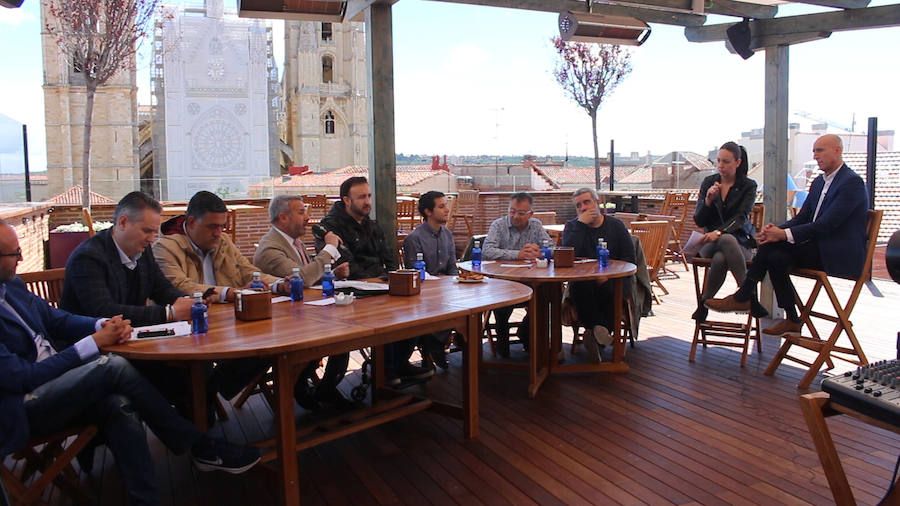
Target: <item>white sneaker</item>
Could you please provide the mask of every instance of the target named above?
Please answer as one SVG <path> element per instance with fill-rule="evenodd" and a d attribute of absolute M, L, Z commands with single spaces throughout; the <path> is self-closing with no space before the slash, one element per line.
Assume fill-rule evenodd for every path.
<path fill-rule="evenodd" d="M 603 346 L 608 346 L 613 343 L 613 339 L 608 329 L 600 325 L 596 325 L 593 330 L 593 333 L 597 343 Z"/>
<path fill-rule="evenodd" d="M 597 341 L 592 330 L 590 329 L 586 329 L 583 336 L 583 340 L 588 353 L 588 359 L 593 363 L 600 363 L 602 359 L 601 360 L 600 352 Z"/>

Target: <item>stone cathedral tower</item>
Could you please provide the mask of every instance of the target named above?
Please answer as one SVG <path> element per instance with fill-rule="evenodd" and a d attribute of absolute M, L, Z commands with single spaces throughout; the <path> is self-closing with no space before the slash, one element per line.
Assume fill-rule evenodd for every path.
<path fill-rule="evenodd" d="M 283 80 L 286 116 L 283 128 L 284 138 L 293 153 L 288 165 L 301 166 L 308 165 L 312 171 L 321 172 L 352 165 L 368 166 L 366 50 L 364 24 L 349 22 L 343 24 L 323 22 L 291 21 L 285 23 L 285 68 Z"/>
<path fill-rule="evenodd" d="M 86 94 L 83 78 L 79 69 L 74 68 L 60 50 L 53 37 L 46 29 L 49 12 L 43 1 L 41 5 L 45 120 L 49 195 L 56 195 L 82 182 L 82 164 L 84 121 Z M 134 70 L 122 70 L 96 91 L 93 112 L 91 150 L 91 191 L 116 199 L 139 187 L 138 157 L 138 123 L 136 74 Z"/>

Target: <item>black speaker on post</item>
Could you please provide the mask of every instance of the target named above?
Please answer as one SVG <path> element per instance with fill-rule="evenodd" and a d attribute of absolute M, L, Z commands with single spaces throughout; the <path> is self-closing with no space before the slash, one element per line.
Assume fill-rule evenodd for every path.
<path fill-rule="evenodd" d="M 728 41 L 732 48 L 745 60 L 751 57 L 755 53 L 750 49 L 751 33 L 748 17 L 741 22 L 733 25 L 727 28 L 726 33 Z"/>
<path fill-rule="evenodd" d="M 0 6 L 2 6 L 6 8 L 17 8 L 21 6 L 24 0 L 0 0 Z"/>

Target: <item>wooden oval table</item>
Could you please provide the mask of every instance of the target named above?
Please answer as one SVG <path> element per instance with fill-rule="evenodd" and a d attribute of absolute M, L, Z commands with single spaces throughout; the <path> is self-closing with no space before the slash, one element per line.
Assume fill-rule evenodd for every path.
<path fill-rule="evenodd" d="M 479 272 L 492 278 L 514 281 L 532 286 L 534 295 L 529 302 L 528 311 L 534 323 L 529 326 L 529 396 L 534 397 L 550 373 L 593 372 L 597 371 L 616 372 L 626 372 L 628 368 L 624 361 L 625 346 L 622 340 L 621 315 L 622 304 L 614 304 L 615 327 L 612 331 L 614 351 L 613 361 L 591 364 L 560 364 L 557 358 L 561 349 L 562 335 L 561 308 L 563 283 L 568 281 L 613 280 L 614 299 L 621 300 L 623 296 L 622 281 L 636 271 L 635 264 L 611 259 L 609 268 L 599 271 L 596 260 L 582 260 L 567 268 L 556 268 L 554 261 L 545 269 L 526 262 L 498 260 L 483 262 Z M 471 261 L 459 263 L 460 269 L 473 271 Z M 521 265 L 524 267 L 513 267 L 509 265 Z"/>
<path fill-rule="evenodd" d="M 297 302 L 281 302 L 272 305 L 272 318 L 248 322 L 235 320 L 231 304 L 217 304 L 210 308 L 210 331 L 204 335 L 176 338 L 133 341 L 103 349 L 132 359 L 178 361 L 191 364 L 195 422 L 205 426 L 205 361 L 254 356 L 271 357 L 275 382 L 275 438 L 255 443 L 264 450 L 263 462 L 278 459 L 282 503 L 296 505 L 300 502 L 297 451 L 426 409 L 462 419 L 465 438 L 478 436 L 478 354 L 481 350 L 480 325 L 483 312 L 531 299 L 532 290 L 525 285 L 500 280 L 475 284 L 458 283 L 450 277 L 423 282 L 420 295 L 406 297 L 382 295 L 359 299 L 349 306 L 314 306 Z M 462 405 L 453 405 L 391 391 L 375 395 L 384 384 L 383 353 L 374 353 L 375 387 L 371 407 L 343 414 L 338 420 L 319 420 L 315 427 L 297 428 L 295 424 L 293 388 L 300 371 L 309 361 L 366 347 L 379 347 L 387 343 L 453 328 L 467 341 L 463 353 Z M 305 289 L 306 301 L 321 299 L 321 290 Z"/>

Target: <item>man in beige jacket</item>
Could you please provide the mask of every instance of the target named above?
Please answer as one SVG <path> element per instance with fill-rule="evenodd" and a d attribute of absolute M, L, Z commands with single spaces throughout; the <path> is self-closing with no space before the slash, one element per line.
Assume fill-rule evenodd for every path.
<path fill-rule="evenodd" d="M 209 191 L 199 191 L 189 201 L 186 214 L 166 221 L 161 227 L 162 235 L 153 247 L 153 254 L 163 274 L 178 289 L 188 294 L 205 293 L 209 288 L 215 291 L 205 297 L 208 302 L 232 302 L 236 296 L 234 290 L 250 286 L 254 272 L 262 272 L 242 255 L 228 235 L 223 233 L 227 219 L 227 208 L 221 198 Z M 218 361 L 209 381 L 210 392 L 218 391 L 227 399 L 234 397 L 258 374 L 269 367 L 268 361 L 259 358 Z M 289 284 L 273 276 L 262 274 L 261 281 L 274 293 L 289 294 Z"/>
<path fill-rule="evenodd" d="M 305 234 L 309 218 L 302 197 L 295 195 L 278 195 L 273 198 L 269 206 L 270 229 L 260 240 L 254 256 L 254 264 L 268 274 L 280 277 L 292 276 L 293 268 L 299 268 L 305 287 L 310 287 L 319 282 L 326 264 L 335 264 L 340 258 L 340 240 L 336 234 L 329 232 L 324 235 L 325 247 L 311 259 L 301 238 Z M 321 381 L 316 385 L 311 381 L 318 366 L 318 360 L 312 362 L 302 371 L 294 388 L 295 400 L 304 408 L 313 410 L 331 406 L 342 408 L 351 404 L 337 389 L 346 372 L 349 361 L 349 353 L 329 357 Z M 349 275 L 349 265 L 344 263 L 333 269 L 336 279 L 343 279 Z"/>

